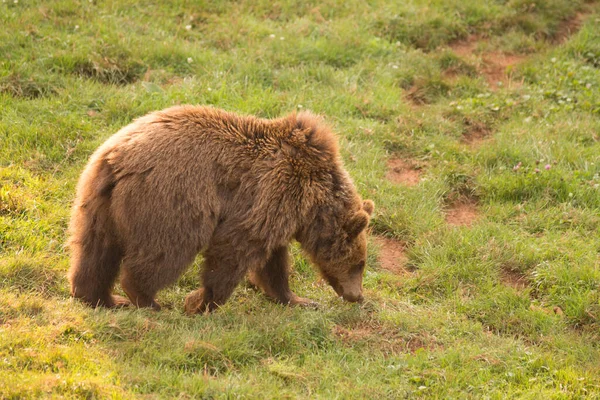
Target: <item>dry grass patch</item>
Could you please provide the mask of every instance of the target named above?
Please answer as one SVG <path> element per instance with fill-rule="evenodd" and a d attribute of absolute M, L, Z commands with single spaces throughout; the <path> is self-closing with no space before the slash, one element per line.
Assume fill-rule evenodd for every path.
<path fill-rule="evenodd" d="M 379 322 L 373 321 L 368 322 L 361 322 L 352 326 L 335 325 L 332 330 L 333 335 L 337 337 L 341 341 L 344 346 L 353 347 L 356 345 L 364 345 L 374 350 L 378 350 L 386 354 L 390 355 L 402 353 L 414 353 L 421 349 L 430 350 L 442 347 L 433 336 L 426 332 L 403 332 L 396 328 L 387 326 Z"/>

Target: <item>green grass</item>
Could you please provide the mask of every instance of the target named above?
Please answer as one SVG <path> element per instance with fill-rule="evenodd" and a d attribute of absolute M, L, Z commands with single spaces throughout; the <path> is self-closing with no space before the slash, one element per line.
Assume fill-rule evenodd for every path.
<path fill-rule="evenodd" d="M 43 1 L 0 2 L 0 197 L 0 398 L 56 397 L 79 398 L 192 397 L 197 398 L 599 398 L 600 390 L 600 8 L 597 2 L 562 0 L 527 1 L 417 0 L 408 2 L 360 1 L 241 1 L 235 2 Z M 301 108 L 323 114 L 339 133 L 344 160 L 361 194 L 377 202 L 372 234 L 389 236 L 406 243 L 409 272 L 398 276 L 381 268 L 373 241 L 365 280 L 366 302 L 361 305 L 344 304 L 319 278 L 296 247 L 293 286 L 300 295 L 318 300 L 318 310 L 282 307 L 241 284 L 228 304 L 211 316 L 186 317 L 181 310 L 184 296 L 198 285 L 199 260 L 175 285 L 159 295 L 167 310 L 92 310 L 68 298 L 65 232 L 77 177 L 91 152 L 111 134 L 144 113 L 180 103 L 209 104 L 233 111 L 273 118 Z M 493 90 L 478 73 L 484 52 L 501 51 L 526 58 L 520 65 L 507 67 L 517 83 Z M 386 180 L 386 161 L 393 157 L 410 159 L 424 167 L 421 182 L 412 188 Z M 448 225 L 443 213 L 456 202 L 466 199 L 476 204 L 480 216 L 470 227 Z M 472 59 L 453 52 L 451 44 L 471 37 L 479 41 Z M 565 22 L 580 13 L 584 16 L 582 28 L 564 41 Z M 476 129 L 488 134 L 488 138 L 475 146 L 463 139 Z M 522 286 L 511 285 L 507 277 L 520 279 Z"/>

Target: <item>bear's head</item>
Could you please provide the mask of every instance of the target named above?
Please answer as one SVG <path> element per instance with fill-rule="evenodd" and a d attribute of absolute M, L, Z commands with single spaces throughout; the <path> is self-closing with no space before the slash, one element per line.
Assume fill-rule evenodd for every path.
<path fill-rule="evenodd" d="M 337 294 L 347 301 L 354 302 L 362 301 L 362 284 L 367 254 L 367 236 L 366 229 L 369 223 L 371 215 L 374 209 L 374 203 L 370 200 L 356 202 L 350 209 L 325 208 L 320 210 L 311 226 L 298 237 L 298 239 L 314 264 L 318 267 L 323 278 L 330 284 Z"/>

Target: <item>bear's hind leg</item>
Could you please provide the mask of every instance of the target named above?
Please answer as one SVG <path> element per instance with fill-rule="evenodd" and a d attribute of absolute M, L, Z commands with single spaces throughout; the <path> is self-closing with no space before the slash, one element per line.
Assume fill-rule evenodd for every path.
<path fill-rule="evenodd" d="M 112 225 L 101 209 L 94 215 L 88 215 L 80 211 L 76 213 L 72 222 L 72 236 L 69 244 L 71 251 L 71 266 L 68 275 L 71 287 L 71 295 L 83 301 L 93 307 L 103 306 L 109 308 L 126 306 L 130 304 L 125 298 L 111 294 L 112 288 L 117 277 L 122 256 L 121 247 L 113 240 Z"/>
<path fill-rule="evenodd" d="M 251 284 L 264 292 L 264 294 L 276 302 L 283 304 L 307 306 L 314 306 L 317 304 L 308 299 L 297 296 L 289 287 L 289 280 L 290 264 L 288 248 L 286 245 L 275 250 L 265 265 L 250 271 L 248 277 Z"/>

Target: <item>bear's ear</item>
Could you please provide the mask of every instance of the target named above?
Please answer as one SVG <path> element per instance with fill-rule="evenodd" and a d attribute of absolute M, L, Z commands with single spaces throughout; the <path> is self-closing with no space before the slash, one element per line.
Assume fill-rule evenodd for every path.
<path fill-rule="evenodd" d="M 345 225 L 345 229 L 349 237 L 353 238 L 359 235 L 367 226 L 369 222 L 369 217 L 367 213 L 361 210 L 356 213 L 347 221 Z"/>
<path fill-rule="evenodd" d="M 367 212 L 367 214 L 372 215 L 372 214 L 374 210 L 374 202 L 371 200 L 364 200 L 363 203 L 363 210 Z"/>

